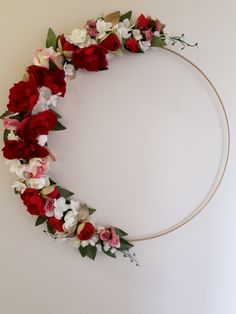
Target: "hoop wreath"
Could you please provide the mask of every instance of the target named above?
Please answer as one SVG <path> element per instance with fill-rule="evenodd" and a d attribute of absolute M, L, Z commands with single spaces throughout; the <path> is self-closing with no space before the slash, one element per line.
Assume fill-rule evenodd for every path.
<path fill-rule="evenodd" d="M 102 252 L 113 258 L 120 252 L 138 265 L 135 255 L 130 250 L 133 246 L 132 242 L 159 237 L 173 231 L 182 226 L 192 219 L 205 208 L 220 186 L 228 163 L 230 144 L 230 132 L 228 120 L 223 103 L 215 87 L 206 75 L 188 59 L 166 47 L 180 43 L 181 50 L 187 46 L 196 48 L 197 44 L 190 44 L 185 41 L 184 36 L 171 36 L 167 30 L 166 26 L 157 19 L 153 19 L 142 14 L 133 22 L 131 10 L 123 15 L 118 11 L 104 17 L 88 20 L 83 29 L 74 29 L 70 35 L 61 35 L 57 36 L 51 28 L 49 29 L 45 48 L 37 50 L 33 56 L 33 64 L 27 68 L 22 80 L 14 84 L 9 93 L 9 100 L 6 111 L 2 116 L 4 128 L 4 140 L 3 155 L 10 166 L 10 171 L 18 177 L 13 186 L 15 193 L 19 195 L 30 214 L 36 216 L 36 226 L 44 224 L 47 232 L 54 238 L 70 238 L 82 256 L 95 259 L 97 252 Z M 155 234 L 131 239 L 127 238 L 127 233 L 117 227 L 111 226 L 99 226 L 91 220 L 91 216 L 96 210 L 85 203 L 73 199 L 73 193 L 64 188 L 49 177 L 48 173 L 50 164 L 55 158 L 47 145 L 48 135 L 51 131 L 60 131 L 66 128 L 58 121 L 62 118 L 55 110 L 58 100 L 64 97 L 69 79 L 75 78 L 77 70 L 82 69 L 89 71 L 99 71 L 108 69 L 108 58 L 111 54 L 121 56 L 125 50 L 134 53 L 144 53 L 151 47 L 159 47 L 183 59 L 192 66 L 206 79 L 219 101 L 223 114 L 227 132 L 227 153 L 214 184 L 210 189 L 206 197 L 189 216 L 167 229 Z"/>

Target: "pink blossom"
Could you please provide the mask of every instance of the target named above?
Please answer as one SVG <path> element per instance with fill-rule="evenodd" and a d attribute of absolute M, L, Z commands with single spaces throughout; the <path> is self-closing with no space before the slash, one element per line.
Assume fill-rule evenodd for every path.
<path fill-rule="evenodd" d="M 86 24 L 86 27 L 88 32 L 91 37 L 96 37 L 97 34 L 96 21 L 92 19 L 90 20 L 88 20 Z"/>
<path fill-rule="evenodd" d="M 86 24 L 88 27 L 96 28 L 96 20 L 92 19 L 91 19 L 87 21 Z"/>
<path fill-rule="evenodd" d="M 45 159 L 41 159 L 43 160 L 38 160 L 36 164 L 36 165 L 33 166 L 31 170 L 32 176 L 35 178 L 39 178 L 41 177 L 47 172 L 49 164 L 49 161 Z"/>
<path fill-rule="evenodd" d="M 46 201 L 45 208 L 44 206 L 45 213 L 47 217 L 53 217 L 54 213 L 54 200 L 50 198 L 49 197 Z"/>
<path fill-rule="evenodd" d="M 156 30 L 160 32 L 162 27 L 161 24 L 160 20 L 156 20 Z"/>
<path fill-rule="evenodd" d="M 147 41 L 151 41 L 153 37 L 153 33 L 151 29 L 144 31 L 144 34 L 145 38 Z"/>
<path fill-rule="evenodd" d="M 5 118 L 3 120 L 3 125 L 5 129 L 12 130 L 16 130 L 17 128 L 20 123 L 17 119 Z"/>
<path fill-rule="evenodd" d="M 110 235 L 111 235 L 110 231 L 106 229 L 105 229 L 101 231 L 100 230 L 99 236 L 102 241 L 108 241 L 110 239 Z"/>
<path fill-rule="evenodd" d="M 63 58 L 61 54 L 55 51 L 54 50 L 51 46 L 50 48 L 45 48 L 36 50 L 33 55 L 33 64 L 37 66 L 45 67 L 45 68 L 49 69 L 49 59 L 51 59 L 55 64 L 58 68 L 63 69 Z"/>
<path fill-rule="evenodd" d="M 108 243 L 109 243 L 111 247 L 119 248 L 120 246 L 120 239 L 118 235 L 116 233 L 112 232 L 112 237 L 109 241 L 108 239 Z"/>

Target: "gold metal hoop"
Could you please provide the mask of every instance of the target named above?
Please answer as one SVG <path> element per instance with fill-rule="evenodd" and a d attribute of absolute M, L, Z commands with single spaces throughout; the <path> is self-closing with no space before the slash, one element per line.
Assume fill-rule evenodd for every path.
<path fill-rule="evenodd" d="M 186 217 L 175 224 L 159 232 L 144 236 L 130 237 L 127 240 L 131 242 L 143 241 L 161 237 L 174 231 L 178 229 L 186 224 L 196 217 L 199 213 L 203 211 L 212 199 L 218 190 L 222 182 L 223 178 L 225 174 L 229 159 L 230 151 L 231 139 L 229 121 L 223 102 L 217 90 L 211 81 L 203 71 L 191 61 L 179 53 L 172 50 L 168 48 L 164 47 L 163 49 L 167 51 L 172 54 L 176 55 L 195 68 L 208 83 L 216 96 L 220 104 L 223 114 L 226 127 L 226 157 L 221 170 L 219 171 L 215 182 L 211 188 L 208 192 L 207 195 L 201 203 Z"/>

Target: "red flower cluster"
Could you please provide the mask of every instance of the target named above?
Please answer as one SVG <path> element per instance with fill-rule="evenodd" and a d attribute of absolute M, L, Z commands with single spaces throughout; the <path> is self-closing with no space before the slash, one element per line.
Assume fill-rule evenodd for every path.
<path fill-rule="evenodd" d="M 49 131 L 53 129 L 57 122 L 57 118 L 55 114 L 52 110 L 47 110 L 36 115 L 25 118 L 19 125 L 17 129 L 17 134 L 21 139 L 26 140 L 30 140 L 35 139 L 40 135 L 47 135 Z"/>
<path fill-rule="evenodd" d="M 86 222 L 83 227 L 82 229 L 77 236 L 81 241 L 84 240 L 88 240 L 92 237 L 95 232 L 95 228 L 94 227 L 91 223 L 87 222 Z"/>
<path fill-rule="evenodd" d="M 72 59 L 73 63 L 73 64 L 77 69 L 82 68 L 83 68 L 89 71 L 97 71 L 107 69 L 108 63 L 106 57 L 106 50 L 100 45 L 91 45 L 91 46 L 83 48 L 78 48 L 74 51 Z"/>
<path fill-rule="evenodd" d="M 17 83 L 13 85 L 13 86 L 10 90 L 9 98 L 9 102 L 7 106 L 9 111 L 17 113 L 19 112 L 23 113 L 27 115 L 31 113 L 32 110 L 38 99 L 39 93 L 37 87 L 35 83 L 31 81 L 26 82 L 22 81 L 21 81 Z"/>
<path fill-rule="evenodd" d="M 2 148 L 4 158 L 11 160 L 14 159 L 20 159 L 29 160 L 33 158 L 43 158 L 48 156 L 49 154 L 48 150 L 44 147 L 41 146 L 34 141 L 26 142 L 19 140 L 7 140 L 3 149 Z"/>
<path fill-rule="evenodd" d="M 145 17 L 142 13 L 138 18 L 136 23 L 136 27 L 141 30 L 147 30 L 150 28 L 151 22 L 151 18 L 149 17 Z"/>
<path fill-rule="evenodd" d="M 75 51 L 78 47 L 73 44 L 69 43 L 65 38 L 64 34 L 59 37 L 59 38 L 61 45 L 62 51 L 67 51 L 71 52 Z"/>
<path fill-rule="evenodd" d="M 24 204 L 27 207 L 27 211 L 32 215 L 43 216 L 45 216 L 45 212 L 44 208 L 45 204 L 44 199 L 39 195 L 39 191 L 35 189 L 31 189 L 29 188 L 25 190 L 23 194 L 21 194 L 21 197 Z"/>
<path fill-rule="evenodd" d="M 129 49 L 129 51 L 134 53 L 139 51 L 139 48 L 138 43 L 136 39 L 132 37 L 133 38 L 128 38 L 125 43 L 125 46 L 128 51 Z"/>
<path fill-rule="evenodd" d="M 100 46 L 104 48 L 105 50 L 113 52 L 119 49 L 121 45 L 119 38 L 113 33 L 110 34 L 101 41 Z"/>
<path fill-rule="evenodd" d="M 49 70 L 46 68 L 33 65 L 28 67 L 27 71 L 29 75 L 29 80 L 35 83 L 38 87 L 45 86 L 49 88 L 52 92 L 52 94 L 56 94 L 61 93 L 60 96 L 64 97 L 66 90 L 65 74 L 64 71 L 56 67 L 52 68 L 54 69 Z"/>
<path fill-rule="evenodd" d="M 49 219 L 48 217 L 48 222 L 50 226 L 51 226 L 54 233 L 57 232 L 63 232 L 63 222 L 54 217 L 50 217 Z"/>

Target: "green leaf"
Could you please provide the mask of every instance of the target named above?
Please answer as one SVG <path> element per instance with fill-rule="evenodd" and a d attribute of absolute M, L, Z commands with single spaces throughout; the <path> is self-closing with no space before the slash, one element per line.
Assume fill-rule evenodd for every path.
<path fill-rule="evenodd" d="M 48 218 L 44 216 L 39 216 L 36 221 L 35 224 L 35 226 L 38 226 L 46 222 Z"/>
<path fill-rule="evenodd" d="M 53 179 L 49 178 L 50 184 L 51 185 L 56 185 L 56 183 Z"/>
<path fill-rule="evenodd" d="M 153 47 L 162 47 L 166 46 L 166 44 L 164 40 L 165 39 L 163 39 L 160 37 L 156 37 L 154 36 L 152 40 L 151 45 Z"/>
<path fill-rule="evenodd" d="M 55 233 L 53 230 L 52 224 L 51 226 L 49 223 L 49 221 L 47 221 L 47 224 L 48 232 L 52 235 L 56 234 Z"/>
<path fill-rule="evenodd" d="M 96 213 L 96 209 L 92 208 L 88 208 L 89 214 L 90 215 L 92 215 L 95 211 Z"/>
<path fill-rule="evenodd" d="M 74 193 L 68 190 L 61 187 L 58 187 L 59 192 L 62 197 L 67 198 L 73 195 Z"/>
<path fill-rule="evenodd" d="M 10 130 L 5 129 L 3 135 L 4 142 L 8 140 L 8 135 L 10 132 Z"/>
<path fill-rule="evenodd" d="M 130 20 L 132 15 L 132 11 L 128 11 L 128 12 L 120 16 L 120 22 L 122 22 L 126 19 L 129 19 Z"/>
<path fill-rule="evenodd" d="M 115 227 L 115 231 L 116 233 L 119 237 L 123 237 L 129 235 L 127 233 L 120 229 Z"/>
<path fill-rule="evenodd" d="M 57 37 L 54 31 L 50 28 L 49 28 L 47 36 L 46 44 L 46 48 L 54 47 L 52 48 L 55 50 L 56 50 L 57 42 Z"/>
<path fill-rule="evenodd" d="M 52 109 L 49 110 L 53 111 L 57 118 L 57 119 L 61 119 L 62 117 L 59 113 Z"/>
<path fill-rule="evenodd" d="M 2 119 L 6 117 L 10 116 L 15 113 L 9 111 L 5 111 L 0 117 L 0 119 Z"/>
<path fill-rule="evenodd" d="M 93 260 L 94 260 L 96 256 L 97 250 L 96 246 L 94 246 L 88 245 L 87 248 L 87 252 L 86 252 L 88 257 Z"/>
<path fill-rule="evenodd" d="M 104 253 L 110 257 L 115 258 L 116 258 L 116 254 L 111 252 L 109 249 L 109 251 L 105 251 L 103 250 Z"/>
<path fill-rule="evenodd" d="M 132 248 L 134 246 L 126 240 L 122 238 L 120 238 L 120 245 L 121 243 L 119 250 L 122 251 L 128 250 Z"/>
<path fill-rule="evenodd" d="M 79 251 L 82 257 L 85 257 L 87 254 L 87 247 L 84 247 L 80 246 L 79 249 Z"/>
<path fill-rule="evenodd" d="M 53 127 L 53 131 L 59 131 L 67 129 L 66 128 L 66 127 L 62 125 L 58 120 L 54 128 Z"/>

